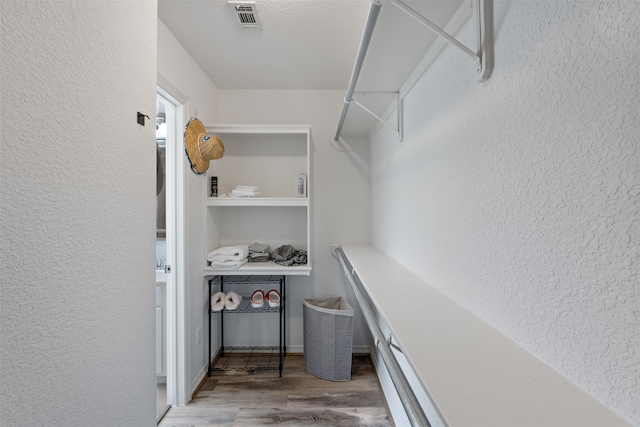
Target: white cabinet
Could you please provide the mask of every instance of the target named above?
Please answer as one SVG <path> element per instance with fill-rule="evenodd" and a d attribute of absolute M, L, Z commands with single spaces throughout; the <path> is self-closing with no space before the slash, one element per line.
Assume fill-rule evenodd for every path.
<path fill-rule="evenodd" d="M 203 254 L 204 275 L 309 275 L 311 270 L 310 217 L 311 184 L 310 177 L 310 158 L 311 130 L 309 126 L 273 126 L 209 125 L 206 131 L 220 137 L 225 147 L 224 157 L 211 162 L 207 175 L 206 192 L 210 190 L 211 176 L 217 177 L 218 197 L 205 197 L 204 209 L 205 243 Z M 206 259 L 208 253 L 221 247 L 239 245 L 250 245 L 255 242 L 268 244 L 271 252 L 283 245 L 291 245 L 297 249 L 307 251 L 307 265 L 281 266 L 271 261 L 264 263 L 247 263 L 236 269 L 216 269 L 211 267 Z M 225 196 L 238 185 L 259 187 L 260 196 L 251 198 L 234 198 Z M 306 175 L 306 196 L 300 197 L 298 175 Z"/>

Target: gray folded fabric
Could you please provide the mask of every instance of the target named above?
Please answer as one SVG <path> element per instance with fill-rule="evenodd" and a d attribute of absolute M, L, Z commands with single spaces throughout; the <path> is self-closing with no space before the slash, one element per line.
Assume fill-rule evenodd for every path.
<path fill-rule="evenodd" d="M 287 266 L 299 265 L 303 265 L 307 264 L 307 252 L 303 250 L 296 250 L 293 246 L 289 245 L 283 245 L 271 253 L 271 257 L 274 262 L 280 265 Z"/>
<path fill-rule="evenodd" d="M 253 245 L 249 245 L 248 249 L 250 253 L 268 253 L 269 246 L 266 244 L 256 243 L 251 244 Z"/>
<path fill-rule="evenodd" d="M 294 252 L 297 250 L 292 246 L 290 245 L 284 245 L 274 250 L 271 254 L 271 256 L 274 261 L 284 261 L 292 257 Z"/>

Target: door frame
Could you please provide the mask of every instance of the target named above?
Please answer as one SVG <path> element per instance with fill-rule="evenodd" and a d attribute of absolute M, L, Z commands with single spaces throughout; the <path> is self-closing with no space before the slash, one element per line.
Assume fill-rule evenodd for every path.
<path fill-rule="evenodd" d="M 157 77 L 157 93 L 165 98 L 175 106 L 175 117 L 173 129 L 166 129 L 174 135 L 175 144 L 171 147 L 171 156 L 167 155 L 167 159 L 172 158 L 171 164 L 167 163 L 167 223 L 171 222 L 174 227 L 167 227 L 167 234 L 173 229 L 173 236 L 166 236 L 171 242 L 171 248 L 167 247 L 168 256 L 171 260 L 172 271 L 167 277 L 167 402 L 173 406 L 184 406 L 190 401 L 186 354 L 186 327 L 187 323 L 186 310 L 185 223 L 185 194 L 184 163 L 182 159 L 182 145 L 183 135 L 182 131 L 186 124 L 189 99 L 158 72 Z"/>

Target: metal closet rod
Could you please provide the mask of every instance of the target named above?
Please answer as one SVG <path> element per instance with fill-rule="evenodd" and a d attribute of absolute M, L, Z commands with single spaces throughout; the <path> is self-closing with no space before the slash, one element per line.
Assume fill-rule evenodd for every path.
<path fill-rule="evenodd" d="M 486 45 L 488 19 L 486 13 L 480 10 L 485 8 L 483 0 L 475 0 L 479 3 L 476 9 L 477 18 L 479 26 L 478 45 L 484 44 L 483 53 L 473 51 L 434 23 L 400 0 L 389 0 L 392 4 L 427 28 L 443 38 L 475 61 L 480 82 L 485 81 L 489 76 L 492 70 L 489 66 L 487 57 L 490 45 Z M 370 9 L 367 21 L 345 99 L 342 113 L 334 140 L 339 141 L 343 125 L 350 105 L 352 101 L 379 120 L 390 126 L 387 122 L 367 109 L 352 98 L 355 88 L 376 23 L 382 4 L 381 0 L 373 0 Z M 397 130 L 402 141 L 402 130 L 400 124 Z M 402 119 L 399 114 L 399 123 Z M 397 108 L 401 108 L 399 103 Z"/>
<path fill-rule="evenodd" d="M 380 0 L 374 0 L 371 4 L 367 20 L 354 66 L 346 95 L 344 100 L 344 104 L 337 131 L 334 140 L 338 141 L 352 98 L 353 93 L 365 58 L 368 47 L 372 37 L 373 33 L 381 7 L 382 3 Z"/>

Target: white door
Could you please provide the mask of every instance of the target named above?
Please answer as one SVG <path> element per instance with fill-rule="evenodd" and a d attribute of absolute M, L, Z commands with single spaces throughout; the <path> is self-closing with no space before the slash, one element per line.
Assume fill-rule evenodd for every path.
<path fill-rule="evenodd" d="M 184 245 L 184 168 L 182 135 L 185 124 L 185 112 L 188 101 L 185 95 L 176 90 L 174 86 L 158 75 L 157 99 L 165 114 L 165 129 L 160 134 L 165 136 L 164 146 L 165 166 L 165 227 L 165 265 L 167 269 L 164 292 L 160 296 L 163 300 L 161 307 L 162 314 L 158 313 L 163 322 L 161 334 L 162 344 L 161 348 L 162 354 L 157 360 L 157 365 L 162 364 L 164 369 L 162 373 L 166 379 L 166 398 L 168 405 L 183 406 L 189 401 L 185 358 L 184 356 L 186 335 L 184 330 L 185 318 L 184 296 L 185 292 Z"/>

